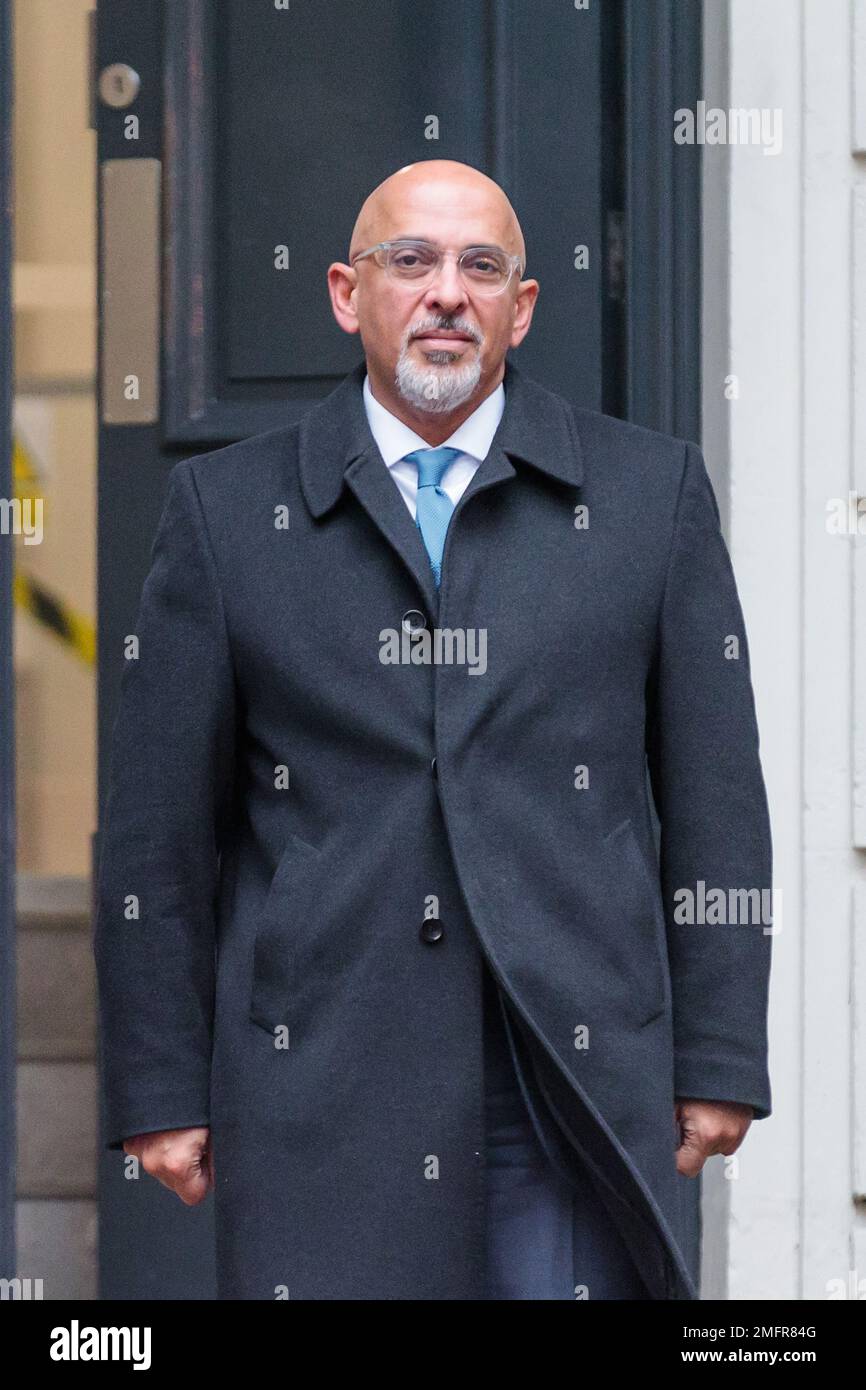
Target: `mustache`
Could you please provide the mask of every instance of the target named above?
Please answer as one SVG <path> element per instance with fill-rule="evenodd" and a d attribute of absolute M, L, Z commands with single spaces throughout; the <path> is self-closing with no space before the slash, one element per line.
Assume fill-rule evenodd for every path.
<path fill-rule="evenodd" d="M 434 331 L 451 331 L 463 333 L 470 337 L 477 346 L 483 342 L 483 336 L 475 326 L 468 322 L 459 318 L 446 319 L 441 317 L 434 317 L 423 321 L 412 326 L 407 335 L 406 342 L 422 333 Z"/>

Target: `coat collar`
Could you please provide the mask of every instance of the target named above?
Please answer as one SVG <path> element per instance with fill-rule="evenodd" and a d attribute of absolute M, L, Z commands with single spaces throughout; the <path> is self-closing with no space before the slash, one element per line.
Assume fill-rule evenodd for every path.
<path fill-rule="evenodd" d="M 312 515 L 318 519 L 334 506 L 341 494 L 349 469 L 355 478 L 370 459 L 378 460 L 382 475 L 398 496 L 372 435 L 363 404 L 362 389 L 367 364 L 362 360 L 328 396 L 311 409 L 301 418 L 299 438 L 301 488 Z M 492 442 L 489 455 L 476 474 L 477 481 L 502 454 L 530 465 L 562 483 L 579 486 L 583 479 L 583 461 L 572 411 L 566 401 L 527 377 L 506 358 L 504 382 L 505 408 Z M 500 476 L 514 476 L 512 467 Z"/>

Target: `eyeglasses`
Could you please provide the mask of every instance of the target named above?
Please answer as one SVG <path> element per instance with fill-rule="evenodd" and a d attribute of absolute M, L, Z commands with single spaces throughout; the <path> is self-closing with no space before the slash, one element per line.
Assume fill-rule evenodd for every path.
<path fill-rule="evenodd" d="M 456 254 L 458 269 L 464 281 L 476 292 L 489 296 L 501 294 L 507 287 L 515 271 L 522 268 L 520 255 L 508 255 L 498 247 L 471 246 L 458 253 L 444 252 L 432 243 L 407 239 L 382 242 L 351 257 L 352 266 L 359 260 L 373 255 L 376 263 L 393 279 L 418 289 L 425 288 L 437 276 L 446 255 Z"/>

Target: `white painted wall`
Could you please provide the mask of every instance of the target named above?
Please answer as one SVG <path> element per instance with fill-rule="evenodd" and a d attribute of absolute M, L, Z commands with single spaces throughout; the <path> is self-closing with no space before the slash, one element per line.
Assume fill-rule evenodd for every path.
<path fill-rule="evenodd" d="M 752 1127 L 740 1155 L 738 1174 L 726 1180 L 723 1159 L 712 1159 L 705 1184 L 704 1293 L 710 1298 L 825 1299 L 835 1279 L 843 1289 L 857 1276 L 866 1299 L 866 1210 L 863 1200 L 866 1177 L 866 540 L 827 533 L 827 503 L 866 483 L 866 26 L 855 45 L 855 10 L 864 26 L 864 0 L 706 0 L 707 99 L 735 107 L 782 108 L 782 153 L 766 156 L 760 146 L 705 147 L 704 448 L 721 503 L 746 618 L 774 837 L 775 885 L 783 890 L 783 928 L 773 941 L 770 1068 L 775 1113 Z M 725 400 L 725 374 L 735 376 L 738 398 Z M 855 746 L 860 748 L 860 791 L 855 788 Z M 857 930 L 853 905 L 858 884 L 861 909 Z M 861 982 L 858 997 L 851 999 L 855 970 Z"/>

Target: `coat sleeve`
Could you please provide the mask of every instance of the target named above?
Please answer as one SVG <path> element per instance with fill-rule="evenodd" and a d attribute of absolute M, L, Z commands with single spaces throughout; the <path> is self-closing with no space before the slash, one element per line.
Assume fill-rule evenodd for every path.
<path fill-rule="evenodd" d="M 172 468 L 134 629 L 138 642 L 137 658 L 125 650 L 118 712 L 112 732 L 110 774 L 100 848 L 94 941 L 100 1012 L 105 1146 L 120 1149 L 125 1138 L 148 1131 L 208 1125 L 215 970 L 215 913 L 220 825 L 230 806 L 234 771 L 235 686 L 225 616 L 202 509 L 189 459 Z"/>
<path fill-rule="evenodd" d="M 648 687 L 647 753 L 652 788 L 661 827 L 660 868 L 672 986 L 675 1096 L 746 1102 L 760 1119 L 772 1113 L 767 1053 L 767 1019 L 771 946 L 771 834 L 743 617 L 729 555 L 721 531 L 718 507 L 700 449 L 688 443 L 661 607 L 654 664 Z M 682 920 L 687 889 L 699 904 L 702 882 L 704 894 L 722 888 L 728 905 L 721 923 Z"/>

